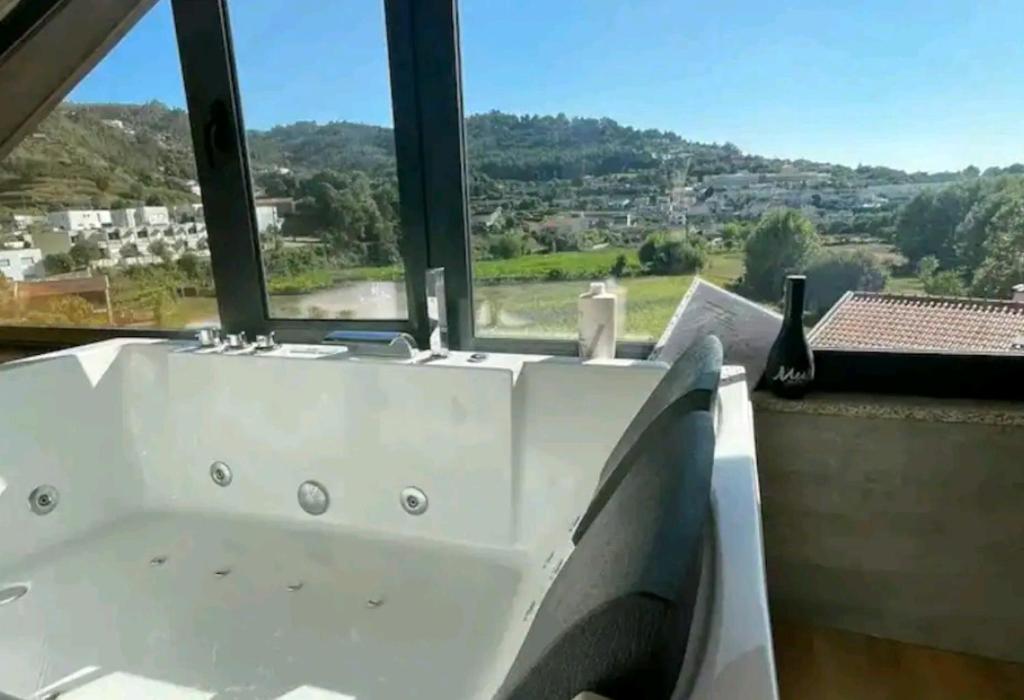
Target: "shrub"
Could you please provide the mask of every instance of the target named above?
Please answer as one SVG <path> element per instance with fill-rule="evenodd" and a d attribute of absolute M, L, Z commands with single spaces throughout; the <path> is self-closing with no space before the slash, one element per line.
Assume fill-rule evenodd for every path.
<path fill-rule="evenodd" d="M 788 274 L 804 272 L 818 250 L 820 241 L 812 223 L 800 212 L 788 209 L 769 212 L 763 216 L 746 243 L 744 292 L 754 298 L 773 301 L 779 299 L 782 293 L 784 279 Z"/>
<path fill-rule="evenodd" d="M 684 236 L 659 232 L 649 235 L 638 251 L 639 259 L 649 273 L 664 275 L 692 274 L 702 269 L 706 265 L 707 255 L 703 246 Z"/>
<path fill-rule="evenodd" d="M 49 275 L 61 274 L 71 272 L 74 267 L 74 259 L 67 253 L 47 254 L 43 259 L 43 265 L 45 272 Z"/>
<path fill-rule="evenodd" d="M 887 279 L 887 271 L 874 255 L 863 251 L 855 252 L 830 252 L 818 255 L 806 269 L 807 282 L 806 309 L 812 313 L 823 313 L 833 306 L 840 297 L 848 291 L 881 291 L 885 286 Z"/>
<path fill-rule="evenodd" d="M 525 241 L 522 235 L 513 233 L 506 233 L 491 238 L 488 245 L 489 251 L 492 258 L 499 259 L 509 259 L 519 257 L 526 253 L 526 246 Z"/>

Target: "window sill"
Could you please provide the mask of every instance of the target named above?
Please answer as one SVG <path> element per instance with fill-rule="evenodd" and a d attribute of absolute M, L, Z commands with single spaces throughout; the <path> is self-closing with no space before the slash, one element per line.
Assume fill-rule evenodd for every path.
<path fill-rule="evenodd" d="M 752 392 L 751 398 L 755 411 L 766 412 L 840 417 L 914 421 L 957 424 L 974 424 L 1024 427 L 1024 405 L 1004 401 L 950 398 L 933 398 L 917 396 L 898 396 L 856 393 L 825 393 L 811 394 L 801 400 L 785 400 L 763 391 Z"/>

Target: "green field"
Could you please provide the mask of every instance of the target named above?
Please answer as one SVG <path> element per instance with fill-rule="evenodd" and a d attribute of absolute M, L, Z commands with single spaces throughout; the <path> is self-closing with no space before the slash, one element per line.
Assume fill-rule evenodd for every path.
<path fill-rule="evenodd" d="M 575 336 L 578 295 L 587 290 L 587 281 L 606 279 L 608 266 L 579 281 L 496 283 L 485 275 L 492 272 L 481 263 L 477 268 L 477 286 L 474 291 L 478 322 L 478 331 L 481 335 L 504 336 L 535 335 L 570 338 Z M 625 292 L 625 336 L 632 340 L 650 340 L 658 338 L 693 280 L 693 275 L 651 276 L 625 278 L 619 281 L 619 289 Z M 740 277 L 743 267 L 742 255 L 736 252 L 712 255 L 708 266 L 700 276 L 717 285 L 725 285 Z M 563 253 L 529 258 L 556 258 L 568 255 L 581 268 L 587 267 L 587 253 Z M 518 260 L 499 261 L 509 268 Z M 611 255 L 612 263 L 617 255 Z"/>
<path fill-rule="evenodd" d="M 640 269 L 634 250 L 612 248 L 596 251 L 532 255 L 506 260 L 480 261 L 474 265 L 474 290 L 479 334 L 495 336 L 538 336 L 572 338 L 575 333 L 578 295 L 586 290 L 588 281 L 605 280 L 619 255 L 626 255 L 628 271 Z M 626 312 L 625 335 L 630 340 L 651 340 L 659 337 L 693 279 L 692 275 L 674 276 L 631 276 L 618 280 L 619 289 L 624 291 Z M 187 298 L 181 300 L 164 322 L 167 327 L 177 327 L 201 324 L 216 319 L 216 302 L 211 298 Z M 699 274 L 709 282 L 725 287 L 736 281 L 743 273 L 743 254 L 739 252 L 720 252 L 710 255 L 707 267 Z M 363 267 L 333 271 L 331 287 L 358 281 L 396 281 L 402 278 L 398 267 Z M 832 247 L 866 250 L 890 264 L 899 263 L 898 257 L 889 246 L 875 242 Z M 920 281 L 915 277 L 891 277 L 885 291 L 908 294 L 923 294 Z M 282 312 L 281 304 L 294 303 L 301 295 L 274 297 L 278 314 Z"/>

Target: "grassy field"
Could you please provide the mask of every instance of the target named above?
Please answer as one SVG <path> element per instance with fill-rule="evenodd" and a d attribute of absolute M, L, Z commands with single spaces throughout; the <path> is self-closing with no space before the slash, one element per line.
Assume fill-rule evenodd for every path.
<path fill-rule="evenodd" d="M 578 295 L 587 290 L 587 281 L 604 279 L 608 276 L 606 267 L 603 274 L 596 274 L 579 281 L 496 283 L 482 274 L 477 276 L 478 285 L 474 291 L 479 331 L 482 335 L 503 336 L 530 335 L 571 338 L 575 335 Z M 626 323 L 624 332 L 627 338 L 635 340 L 650 340 L 658 338 L 693 280 L 693 275 L 651 276 L 625 278 L 619 281 L 619 289 L 625 292 Z M 700 275 L 717 285 L 727 285 L 739 277 L 743 269 L 742 253 L 723 253 L 711 256 L 708 266 Z M 571 254 L 584 257 L 588 253 Z"/>
<path fill-rule="evenodd" d="M 575 334 L 577 301 L 589 281 L 606 279 L 620 254 L 626 257 L 627 269 L 635 270 L 640 267 L 634 250 L 612 248 L 588 252 L 568 252 L 479 262 L 474 265 L 475 297 L 479 332 L 484 335 L 513 336 L 530 335 L 571 338 Z M 626 298 L 626 338 L 638 340 L 649 340 L 658 338 L 693 279 L 692 275 L 675 276 L 636 276 L 622 278 L 618 283 Z M 181 300 L 164 322 L 167 327 L 177 327 L 200 324 L 216 318 L 216 300 L 205 298 L 187 298 Z M 708 266 L 700 273 L 703 278 L 726 288 L 743 274 L 743 254 L 739 252 L 720 252 L 710 255 Z M 397 267 L 365 267 L 334 271 L 330 287 L 357 281 L 399 281 L 403 272 Z M 857 243 L 828 247 L 832 249 L 866 250 L 891 266 L 901 261 L 889 245 L 878 243 Z M 915 277 L 891 277 L 885 291 L 908 294 L 922 294 L 921 282 Z M 274 297 L 276 313 L 281 314 L 284 304 L 301 300 L 301 295 Z"/>

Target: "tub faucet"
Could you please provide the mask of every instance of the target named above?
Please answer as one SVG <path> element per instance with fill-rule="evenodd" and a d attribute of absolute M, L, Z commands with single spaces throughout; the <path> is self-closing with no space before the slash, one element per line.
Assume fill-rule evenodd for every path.
<path fill-rule="evenodd" d="M 199 329 L 196 335 L 196 339 L 202 348 L 218 348 L 222 345 L 221 329 L 216 327 L 210 327 Z"/>

